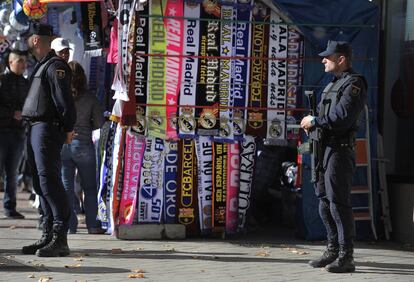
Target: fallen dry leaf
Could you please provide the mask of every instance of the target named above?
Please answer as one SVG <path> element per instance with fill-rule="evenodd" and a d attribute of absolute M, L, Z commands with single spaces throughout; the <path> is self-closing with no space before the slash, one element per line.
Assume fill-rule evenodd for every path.
<path fill-rule="evenodd" d="M 44 267 L 45 265 L 41 263 L 34 263 L 33 266 L 40 267 Z"/>
<path fill-rule="evenodd" d="M 129 278 L 145 278 L 145 275 L 142 273 L 131 273 L 133 274 L 129 274 L 128 277 Z"/>
<path fill-rule="evenodd" d="M 140 251 L 144 250 L 144 248 L 140 247 L 138 247 L 137 250 Z"/>
<path fill-rule="evenodd" d="M 77 268 L 81 267 L 81 264 L 76 264 L 74 265 L 64 265 L 65 268 L 70 268 L 68 269 L 73 268 Z"/>
<path fill-rule="evenodd" d="M 115 248 L 111 250 L 111 253 L 114 254 L 119 254 L 123 252 L 124 251 L 120 248 Z"/>
<path fill-rule="evenodd" d="M 48 282 L 52 280 L 54 278 L 52 277 L 40 277 L 38 281 L 39 282 Z"/>
<path fill-rule="evenodd" d="M 85 253 L 73 253 L 73 256 L 76 257 L 82 257 L 89 256 L 89 254 Z"/>
<path fill-rule="evenodd" d="M 166 252 L 175 252 L 175 249 L 173 248 L 168 248 L 170 249 L 166 249 Z"/>
<path fill-rule="evenodd" d="M 263 251 L 259 251 L 256 255 L 257 256 L 265 257 L 269 256 L 269 251 L 265 250 L 261 250 Z"/>
<path fill-rule="evenodd" d="M 13 225 L 8 228 L 10 229 L 16 229 L 16 227 L 17 226 Z"/>
<path fill-rule="evenodd" d="M 297 248 L 293 248 L 287 247 L 289 248 L 283 248 L 282 250 L 288 251 L 295 254 L 304 255 L 309 254 L 309 252 L 301 250 L 295 249 Z"/>
<path fill-rule="evenodd" d="M 29 275 L 28 276 L 27 278 L 35 278 L 35 276 L 33 273 Z"/>
<path fill-rule="evenodd" d="M 305 251 L 299 251 L 298 254 L 301 255 L 306 255 L 310 253 L 306 251 Z"/>
<path fill-rule="evenodd" d="M 131 271 L 131 272 L 136 273 L 145 273 L 145 270 L 141 269 L 134 269 L 132 270 Z"/>

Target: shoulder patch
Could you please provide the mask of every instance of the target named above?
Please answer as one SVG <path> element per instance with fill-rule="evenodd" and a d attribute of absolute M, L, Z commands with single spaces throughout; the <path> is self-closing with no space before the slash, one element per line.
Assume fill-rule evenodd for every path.
<path fill-rule="evenodd" d="M 66 73 L 65 70 L 61 69 L 57 69 L 56 72 L 57 77 L 58 79 L 62 79 L 65 78 Z"/>
<path fill-rule="evenodd" d="M 359 95 L 361 91 L 361 88 L 354 85 L 352 85 L 351 93 L 352 94 L 350 95 L 355 97 Z"/>

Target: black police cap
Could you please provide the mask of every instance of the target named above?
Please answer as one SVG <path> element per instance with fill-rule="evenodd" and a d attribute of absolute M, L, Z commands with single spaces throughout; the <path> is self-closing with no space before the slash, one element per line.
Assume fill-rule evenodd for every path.
<path fill-rule="evenodd" d="M 350 57 L 352 54 L 352 49 L 351 45 L 347 42 L 343 41 L 333 41 L 329 40 L 327 44 L 326 50 L 318 54 L 323 57 L 329 56 L 335 53 L 340 53 Z"/>
<path fill-rule="evenodd" d="M 53 28 L 52 26 L 48 24 L 44 24 L 39 22 L 33 21 L 31 21 L 29 25 L 29 27 L 27 31 L 22 34 L 23 37 L 29 37 L 33 35 L 46 36 L 53 36 Z"/>

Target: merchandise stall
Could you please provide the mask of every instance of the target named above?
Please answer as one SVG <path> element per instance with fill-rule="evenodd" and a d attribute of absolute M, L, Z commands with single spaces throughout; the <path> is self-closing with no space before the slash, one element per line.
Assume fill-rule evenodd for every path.
<path fill-rule="evenodd" d="M 282 169 L 282 157 L 273 167 L 263 164 L 266 148 L 295 151 L 296 146 L 307 139 L 299 130 L 298 123 L 309 107 L 303 96 L 306 89 L 319 94 L 330 77 L 324 73 L 317 55 L 329 39 L 350 41 L 354 48 L 354 68 L 368 78 L 369 86 L 370 131 L 376 134 L 376 113 L 378 34 L 378 7 L 368 1 L 359 0 L 352 4 L 342 0 L 323 4 L 311 0 L 291 1 L 242 0 L 224 1 L 156 0 L 152 1 L 132 0 L 108 1 L 16 1 L 4 4 L 0 12 L 3 28 L 2 49 L 24 45 L 19 36 L 31 16 L 54 26 L 55 34 L 68 39 L 72 44 L 71 60 L 79 61 L 87 71 L 89 84 L 110 112 L 109 120 L 101 131 L 98 204 L 98 216 L 108 234 L 119 236 L 119 228 L 123 226 L 179 224 L 184 226 L 186 235 L 234 234 L 246 231 L 248 217 L 255 200 L 255 191 L 265 179 L 255 168 L 260 167 L 278 174 Z M 309 158 L 297 159 L 300 176 L 296 181 L 294 175 L 289 182 L 300 200 L 295 201 L 296 224 L 301 236 L 310 239 L 319 239 L 324 237 L 310 180 Z M 24 10 L 26 2 L 47 7 L 42 16 Z M 16 30 L 16 35 L 5 32 L 7 25 Z M 13 13 L 20 22 L 20 27 L 11 21 Z M 371 148 L 375 148 L 376 141 L 373 137 Z M 366 173 L 359 176 L 363 179 L 367 177 Z"/>

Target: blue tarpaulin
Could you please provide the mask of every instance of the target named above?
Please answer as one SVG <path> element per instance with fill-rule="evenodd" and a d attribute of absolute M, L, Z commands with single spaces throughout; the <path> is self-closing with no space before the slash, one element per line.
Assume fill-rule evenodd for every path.
<path fill-rule="evenodd" d="M 376 154 L 377 131 L 378 71 L 379 29 L 379 6 L 367 0 L 299 0 L 295 1 L 287 0 L 273 0 L 274 4 L 280 9 L 305 36 L 304 88 L 301 90 L 315 90 L 319 99 L 323 88 L 332 78 L 330 74 L 325 74 L 321 59 L 316 55 L 326 48 L 325 47 L 328 40 L 337 40 L 351 42 L 353 49 L 353 69 L 365 76 L 368 82 L 368 102 L 370 126 L 371 152 L 371 158 L 375 158 Z M 310 162 L 308 158 L 304 157 L 303 189 L 303 203 L 302 208 L 305 231 L 304 237 L 310 240 L 325 239 L 325 231 L 318 214 L 318 202 L 313 191 L 313 186 L 310 182 L 310 173 L 308 167 Z M 373 195 L 377 195 L 377 171 L 375 163 L 372 163 Z M 357 238 L 367 238 L 371 236 L 369 228 L 357 227 Z M 360 182 L 366 181 L 366 171 L 361 178 L 354 180 Z M 378 210 L 377 200 L 374 196 L 374 211 Z M 363 126 L 358 134 L 362 137 L 366 128 Z M 307 103 L 302 106 L 307 107 Z"/>

